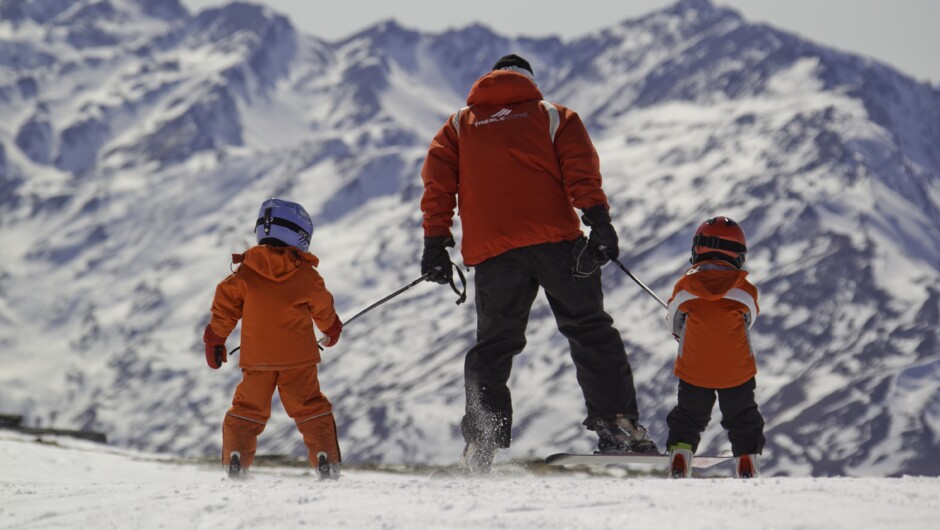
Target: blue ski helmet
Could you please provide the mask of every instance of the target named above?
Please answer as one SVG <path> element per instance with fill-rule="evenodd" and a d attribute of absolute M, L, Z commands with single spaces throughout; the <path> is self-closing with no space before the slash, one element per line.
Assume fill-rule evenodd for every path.
<path fill-rule="evenodd" d="M 300 204 L 275 198 L 271 198 L 262 203 L 256 223 L 255 232 L 259 243 L 265 238 L 273 238 L 306 252 L 308 248 L 313 229 L 313 223 L 308 213 Z"/>

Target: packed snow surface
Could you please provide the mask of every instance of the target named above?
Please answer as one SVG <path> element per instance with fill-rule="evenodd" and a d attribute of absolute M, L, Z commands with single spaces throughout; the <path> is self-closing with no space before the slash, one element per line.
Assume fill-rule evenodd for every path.
<path fill-rule="evenodd" d="M 174 462 L 167 457 L 141 453 L 85 442 L 50 438 L 42 440 L 0 430 L 0 528 L 33 529 L 58 528 L 213 528 L 273 528 L 492 529 L 639 528 L 701 529 L 752 529 L 816 528 L 861 530 L 893 527 L 913 530 L 934 528 L 940 515 L 940 477 L 864 478 L 820 477 L 733 479 L 723 477 L 668 480 L 655 474 L 633 475 L 617 470 L 598 473 L 579 471 L 539 473 L 523 465 L 505 465 L 489 478 L 431 479 L 428 473 L 417 471 L 386 472 L 347 469 L 339 481 L 319 481 L 311 470 L 294 467 L 259 467 L 248 481 L 230 481 L 216 465 Z"/>

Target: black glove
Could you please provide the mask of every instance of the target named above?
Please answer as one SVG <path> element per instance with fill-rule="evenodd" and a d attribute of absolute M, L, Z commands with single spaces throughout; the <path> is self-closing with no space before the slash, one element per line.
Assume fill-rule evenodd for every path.
<path fill-rule="evenodd" d="M 612 225 L 608 209 L 602 204 L 594 206 L 583 211 L 582 221 L 591 228 L 589 243 L 598 265 L 604 265 L 611 259 L 619 258 L 619 239 L 615 230 Z"/>
<path fill-rule="evenodd" d="M 441 284 L 449 284 L 452 280 L 452 263 L 448 252 L 446 248 L 455 246 L 454 238 L 442 236 L 436 237 L 424 237 L 424 249 L 421 261 L 421 271 L 423 275 L 430 273 L 426 281 L 435 282 Z"/>

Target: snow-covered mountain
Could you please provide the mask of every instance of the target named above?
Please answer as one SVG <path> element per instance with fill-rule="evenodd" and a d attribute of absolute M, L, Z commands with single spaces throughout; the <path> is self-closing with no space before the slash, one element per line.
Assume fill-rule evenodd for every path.
<path fill-rule="evenodd" d="M 240 375 L 233 362 L 216 372 L 204 365 L 201 337 L 214 287 L 229 271 L 229 255 L 253 243 L 253 227 L 260 201 L 274 195 L 302 202 L 317 222 L 311 247 L 342 314 L 347 317 L 420 275 L 420 170 L 429 140 L 451 112 L 462 106 L 471 83 L 506 52 L 528 57 L 545 97 L 579 111 L 596 142 L 627 267 L 664 297 L 684 269 L 692 231 L 707 216 L 728 215 L 745 225 L 751 249 L 747 266 L 762 295 L 753 339 L 759 351 L 758 398 L 767 421 L 766 473 L 781 475 L 940 475 L 940 356 L 940 232 L 934 219 L 940 218 L 940 91 L 878 62 L 826 48 L 700 0 L 684 0 L 667 9 L 571 41 L 502 36 L 479 24 L 435 35 L 413 31 L 388 21 L 336 43 L 297 32 L 288 19 L 264 7 L 239 2 L 191 14 L 176 0 L 0 0 L 0 345 L 0 412 L 25 414 L 29 424 L 103 430 L 115 445 L 188 455 L 213 454 L 220 446 L 220 423 Z M 335 408 L 346 461 L 451 462 L 461 449 L 462 357 L 475 335 L 473 304 L 457 305 L 449 288 L 423 283 L 348 327 L 339 346 L 325 352 L 320 379 Z M 541 297 L 533 309 L 527 350 L 516 359 L 512 384 L 516 417 L 511 457 L 541 456 L 562 450 L 590 451 L 595 439 L 579 425 L 585 411 L 565 343 Z M 634 368 L 644 422 L 662 445 L 676 384 L 671 369 L 675 348 L 658 305 L 615 268 L 604 269 L 608 308 L 622 333 Z M 303 454 L 300 436 L 277 404 L 259 450 Z M 728 446 L 716 412 L 702 447 L 711 451 Z"/>

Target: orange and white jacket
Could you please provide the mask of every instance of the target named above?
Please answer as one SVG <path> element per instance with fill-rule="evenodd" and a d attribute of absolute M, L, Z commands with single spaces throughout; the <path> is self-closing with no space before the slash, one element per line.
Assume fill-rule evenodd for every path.
<path fill-rule="evenodd" d="M 759 312 L 757 289 L 746 278 L 748 273 L 721 261 L 704 261 L 689 270 L 677 283 L 668 304 L 667 319 L 679 344 L 674 373 L 682 380 L 698 387 L 718 389 L 739 386 L 755 376 L 757 370 L 754 353 L 748 332 Z"/>
<path fill-rule="evenodd" d="M 320 260 L 312 254 L 290 247 L 275 247 L 260 245 L 249 249 L 243 254 L 233 254 L 233 263 L 240 265 L 236 272 L 218 284 L 212 304 L 210 326 L 219 337 L 228 337 L 240 318 L 242 322 L 239 366 L 244 369 L 263 370 L 282 370 L 317 364 L 321 360 L 313 323 L 322 331 L 329 328 L 337 318 L 332 295 L 326 288 L 323 280 L 315 268 Z"/>
<path fill-rule="evenodd" d="M 451 236 L 455 206 L 459 208 L 463 232 L 461 247 L 464 263 L 475 265 L 511 249 L 535 244 L 574 239 L 582 233 L 575 208 L 584 209 L 601 204 L 607 206 L 607 198 L 602 190 L 598 155 L 580 118 L 570 109 L 543 101 L 541 93 L 533 82 L 522 74 L 500 70 L 488 73 L 476 81 L 468 94 L 467 106 L 451 116 L 433 139 L 421 173 L 425 188 L 421 203 L 425 236 Z"/>

